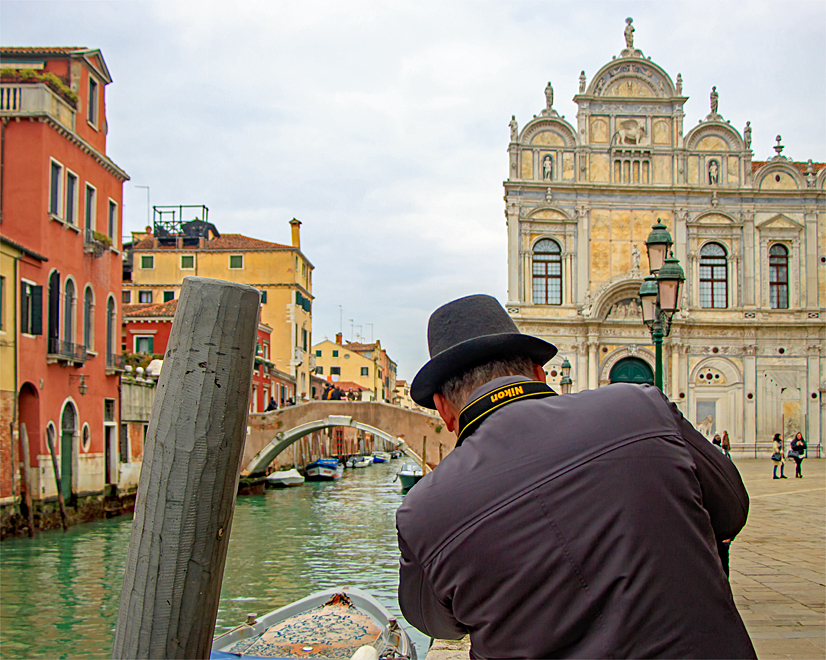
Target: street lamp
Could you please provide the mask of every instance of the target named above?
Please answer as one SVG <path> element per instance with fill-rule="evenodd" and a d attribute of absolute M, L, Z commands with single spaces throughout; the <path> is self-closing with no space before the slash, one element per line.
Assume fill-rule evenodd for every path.
<path fill-rule="evenodd" d="M 662 390 L 663 386 L 663 369 L 662 346 L 663 338 L 669 335 L 673 315 L 677 311 L 681 285 L 685 278 L 683 270 L 678 260 L 671 254 L 666 256 L 673 243 L 665 225 L 659 219 L 652 229 L 646 242 L 649 260 L 650 275 L 645 278 L 639 290 L 643 321 L 650 331 L 655 348 L 655 385 Z"/>
<path fill-rule="evenodd" d="M 572 380 L 569 375 L 571 369 L 571 365 L 567 358 L 565 358 L 562 363 L 560 368 L 561 374 L 560 387 L 562 395 L 570 393 L 572 385 Z"/>

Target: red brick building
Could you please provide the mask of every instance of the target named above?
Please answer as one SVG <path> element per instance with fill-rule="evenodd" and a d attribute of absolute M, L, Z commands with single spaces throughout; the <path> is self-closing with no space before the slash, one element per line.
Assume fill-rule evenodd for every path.
<path fill-rule="evenodd" d="M 100 51 L 83 48 L 1 48 L 0 53 L 0 118 L 2 122 L 2 177 L 0 233 L 24 252 L 4 274 L 4 304 L 10 304 L 14 322 L 5 326 L 14 343 L 14 361 L 3 360 L 3 374 L 13 369 L 14 399 L 10 414 L 4 410 L 2 427 L 14 429 L 10 455 L 0 456 L 1 464 L 18 466 L 22 448 L 17 438 L 24 423 L 28 433 L 33 498 L 43 500 L 57 495 L 47 440 L 51 440 L 58 455 L 64 497 L 71 503 L 86 495 L 98 494 L 118 482 L 118 385 L 122 362 L 118 346 L 121 281 L 122 186 L 129 176 L 106 155 L 107 122 L 105 88 L 112 80 Z M 11 484 L 3 481 L 0 502 L 15 507 L 20 495 L 20 478 L 15 474 Z"/>

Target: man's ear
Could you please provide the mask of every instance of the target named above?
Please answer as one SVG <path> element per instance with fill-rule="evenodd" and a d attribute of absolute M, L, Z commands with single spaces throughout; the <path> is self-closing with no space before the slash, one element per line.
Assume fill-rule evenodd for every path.
<path fill-rule="evenodd" d="M 534 364 L 533 367 L 533 373 L 536 380 L 546 384 L 546 374 L 542 365 Z"/>
<path fill-rule="evenodd" d="M 445 423 L 449 432 L 457 432 L 458 426 L 459 412 L 453 404 L 441 394 L 435 393 L 433 396 L 434 403 L 439 414 Z"/>

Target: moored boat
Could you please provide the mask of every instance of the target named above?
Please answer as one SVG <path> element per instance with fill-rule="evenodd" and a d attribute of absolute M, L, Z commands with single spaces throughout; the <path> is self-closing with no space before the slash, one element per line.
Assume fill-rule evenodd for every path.
<path fill-rule="evenodd" d="M 403 491 L 406 491 L 413 487 L 423 476 L 423 472 L 420 466 L 416 464 L 408 462 L 404 462 L 396 477 L 401 483 Z"/>
<path fill-rule="evenodd" d="M 390 452 L 377 451 L 373 453 L 373 458 L 375 463 L 383 463 L 388 461 L 391 459 Z"/>
<path fill-rule="evenodd" d="M 356 456 L 351 458 L 347 462 L 347 466 L 351 468 L 362 468 L 369 467 L 373 462 L 370 457 L 364 456 Z"/>
<path fill-rule="evenodd" d="M 334 480 L 342 478 L 344 466 L 339 463 L 337 459 L 329 458 L 321 458 L 308 464 L 305 469 L 305 479 L 311 481 Z"/>
<path fill-rule="evenodd" d="M 248 622 L 216 637 L 213 641 L 211 659 L 263 658 L 350 658 L 361 649 L 360 657 L 417 659 L 415 647 L 407 634 L 390 612 L 369 594 L 357 588 L 343 587 L 320 591 L 256 619 L 253 614 Z"/>
<path fill-rule="evenodd" d="M 279 488 L 297 486 L 301 485 L 305 482 L 305 478 L 295 468 L 288 470 L 276 471 L 267 476 L 265 482 L 268 487 Z"/>

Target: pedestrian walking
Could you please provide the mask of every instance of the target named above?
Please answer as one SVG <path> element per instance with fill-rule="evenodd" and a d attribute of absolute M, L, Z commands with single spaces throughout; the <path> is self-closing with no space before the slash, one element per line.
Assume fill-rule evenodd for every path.
<path fill-rule="evenodd" d="M 788 456 L 795 461 L 796 467 L 795 478 L 802 478 L 801 465 L 807 450 L 806 442 L 802 435 L 802 433 L 798 431 L 791 442 Z"/>
<path fill-rule="evenodd" d="M 771 457 L 773 464 L 773 479 L 783 479 L 787 478 L 784 474 L 783 440 L 780 433 L 775 433 L 773 440 L 773 453 Z M 780 468 L 780 476 L 778 477 L 777 473 L 778 465 Z"/>
<path fill-rule="evenodd" d="M 720 434 L 715 434 L 712 440 L 712 443 L 718 450 L 722 452 L 723 451 L 722 446 L 722 442 Z"/>
<path fill-rule="evenodd" d="M 724 429 L 721 441 L 721 446 L 723 451 L 727 458 L 731 459 L 730 448 L 731 446 L 729 436 L 726 430 Z"/>

